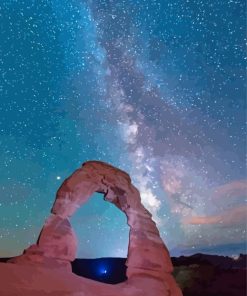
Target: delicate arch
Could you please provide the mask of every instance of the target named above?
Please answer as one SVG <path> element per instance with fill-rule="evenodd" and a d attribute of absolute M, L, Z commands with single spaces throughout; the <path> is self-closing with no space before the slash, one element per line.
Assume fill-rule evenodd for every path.
<path fill-rule="evenodd" d="M 131 182 L 130 176 L 123 171 L 103 162 L 97 161 L 89 161 L 85 163 L 63 182 L 57 193 L 55 201 L 51 210 L 51 215 L 46 221 L 42 229 L 38 239 L 37 244 L 33 245 L 26 250 L 23 255 L 12 260 L 12 262 L 41 262 L 42 264 L 54 267 L 65 267 L 70 270 L 70 262 L 75 259 L 77 243 L 76 237 L 68 219 L 73 215 L 77 208 L 83 205 L 90 197 L 95 192 L 99 192 L 104 194 L 104 199 L 114 204 L 127 215 L 127 222 L 130 228 L 127 264 L 127 275 L 128 281 L 141 277 L 145 277 L 154 278 L 160 281 L 166 281 L 170 290 L 175 292 L 170 295 L 181 295 L 174 280 L 170 274 L 173 269 L 168 250 L 160 237 L 159 232 L 153 220 L 151 215 L 142 204 L 140 194 Z"/>

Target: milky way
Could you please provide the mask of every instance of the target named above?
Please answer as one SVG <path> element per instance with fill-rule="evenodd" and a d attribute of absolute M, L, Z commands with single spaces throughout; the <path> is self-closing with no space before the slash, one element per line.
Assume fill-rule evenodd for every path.
<path fill-rule="evenodd" d="M 60 0 L 32 2 L 14 1 L 3 1 L 0 11 L 2 18 L 1 27 L 1 58 L 0 160 L 2 164 L 0 206 L 0 256 L 11 256 L 19 253 L 30 244 L 34 242 L 54 200 L 55 193 L 62 181 L 86 160 L 103 160 L 127 171 L 141 193 L 143 203 L 150 210 L 164 240 L 173 255 L 188 254 L 203 252 L 234 255 L 245 251 L 246 229 L 246 193 L 247 189 L 245 165 L 246 138 L 245 115 L 245 1 L 177 1 L 133 1 L 129 0 L 123 1 L 70 1 Z M 101 195 L 96 195 L 70 219 L 79 239 L 78 257 L 127 256 L 128 230 L 125 217 L 113 206 L 103 201 Z"/>

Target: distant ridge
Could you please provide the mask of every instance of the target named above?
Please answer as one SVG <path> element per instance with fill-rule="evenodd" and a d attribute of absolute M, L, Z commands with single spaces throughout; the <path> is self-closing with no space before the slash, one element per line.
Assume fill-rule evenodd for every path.
<path fill-rule="evenodd" d="M 181 246 L 171 249 L 170 250 L 170 254 L 171 253 L 173 257 L 186 256 L 192 256 L 199 253 L 202 254 L 214 255 L 223 256 L 227 256 L 231 257 L 232 255 L 245 254 L 247 253 L 247 243 L 245 242 L 237 242 L 239 243 L 217 244 L 219 245 L 205 246 L 198 246 L 194 249 L 189 248 L 185 246 Z"/>
<path fill-rule="evenodd" d="M 174 266 L 188 265 L 195 264 L 203 265 L 208 264 L 221 269 L 246 269 L 247 265 L 247 255 L 245 254 L 240 254 L 238 258 L 234 258 L 227 256 L 214 255 L 204 254 L 199 253 L 191 256 L 187 256 L 173 257 L 171 258 Z"/>

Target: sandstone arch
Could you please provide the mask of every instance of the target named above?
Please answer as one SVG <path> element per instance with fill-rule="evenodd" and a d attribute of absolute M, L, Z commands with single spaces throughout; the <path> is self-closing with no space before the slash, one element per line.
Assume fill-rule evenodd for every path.
<path fill-rule="evenodd" d="M 141 202 L 141 198 L 138 190 L 134 187 L 128 174 L 106 163 L 97 161 L 89 161 L 85 163 L 68 178 L 63 183 L 57 192 L 56 198 L 52 208 L 50 217 L 46 221 L 42 229 L 36 244 L 24 251 L 23 255 L 13 258 L 9 262 L 21 265 L 40 266 L 55 270 L 66 270 L 67 273 L 71 273 L 71 266 L 70 262 L 75 260 L 77 240 L 69 221 L 69 217 L 71 217 L 78 207 L 82 206 L 90 197 L 95 192 L 99 192 L 103 194 L 105 200 L 113 203 L 122 211 L 126 214 L 128 223 L 130 228 L 127 264 L 127 282 L 112 286 L 95 282 L 82 278 L 80 280 L 83 285 L 79 293 L 73 292 L 67 295 L 99 295 L 116 296 L 114 295 L 151 296 L 161 296 L 172 295 L 177 296 L 182 294 L 171 274 L 173 269 L 168 250 L 160 237 L 156 224 L 153 222 L 151 214 L 145 209 Z"/>

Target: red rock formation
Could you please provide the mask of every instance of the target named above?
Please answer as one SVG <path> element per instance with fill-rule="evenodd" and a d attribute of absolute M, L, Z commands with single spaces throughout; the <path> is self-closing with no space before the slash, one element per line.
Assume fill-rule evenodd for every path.
<path fill-rule="evenodd" d="M 82 295 L 133 296 L 164 296 L 168 295 L 179 296 L 182 294 L 171 274 L 173 268 L 168 251 L 160 237 L 159 232 L 149 213 L 141 203 L 141 198 L 138 190 L 131 184 L 131 180 L 128 174 L 108 164 L 97 161 L 90 161 L 83 164 L 82 168 L 78 169 L 67 179 L 63 183 L 59 189 L 53 206 L 51 211 L 52 213 L 45 223 L 36 245 L 33 245 L 24 251 L 23 255 L 13 258 L 8 262 L 29 268 L 35 267 L 37 271 L 41 268 L 53 268 L 61 275 L 59 272 L 66 273 L 65 279 L 70 282 L 77 281 L 81 287 L 80 294 L 73 294 L 77 292 L 71 288 L 70 293 L 65 295 Z M 104 199 L 114 204 L 126 214 L 130 230 L 127 265 L 127 273 L 128 281 L 114 286 L 103 284 L 82 278 L 78 279 L 78 277 L 70 272 L 70 262 L 74 260 L 76 253 L 76 239 L 68 219 L 73 215 L 77 208 L 83 205 L 90 197 L 95 192 L 99 192 L 104 194 Z"/>

